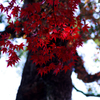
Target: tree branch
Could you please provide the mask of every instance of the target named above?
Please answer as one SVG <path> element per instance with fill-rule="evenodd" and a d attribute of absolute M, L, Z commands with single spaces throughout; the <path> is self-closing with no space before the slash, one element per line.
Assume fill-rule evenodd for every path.
<path fill-rule="evenodd" d="M 78 75 L 78 78 L 82 80 L 83 82 L 87 83 L 99 80 L 100 78 L 100 72 L 97 73 L 93 75 L 89 74 L 88 73 L 84 67 L 82 59 L 80 56 L 79 57 L 77 53 L 76 52 L 77 58 L 77 60 L 75 62 L 75 67 L 74 65 L 75 69 L 75 73 L 79 74 Z"/>
<path fill-rule="evenodd" d="M 84 92 L 78 89 L 73 85 L 73 88 L 77 91 L 85 95 L 85 96 L 90 97 L 88 96 L 100 97 L 100 94 L 95 95 L 95 94 L 84 93 Z"/>

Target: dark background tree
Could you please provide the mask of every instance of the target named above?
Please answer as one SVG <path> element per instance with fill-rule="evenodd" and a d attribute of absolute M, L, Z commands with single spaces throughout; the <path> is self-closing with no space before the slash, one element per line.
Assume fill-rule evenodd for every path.
<path fill-rule="evenodd" d="M 19 88 L 16 100 L 71 100 L 72 85 L 71 79 L 71 75 L 73 68 L 70 70 L 68 70 L 65 74 L 63 71 L 57 74 L 57 76 L 53 75 L 52 72 L 42 77 L 39 75 L 37 75 L 37 70 L 36 72 L 35 64 L 32 64 L 32 61 L 29 60 L 31 53 L 30 51 L 28 54 L 27 60 L 25 64 L 22 76 L 22 79 L 21 84 Z M 72 66 L 75 68 L 75 72 L 78 74 L 78 78 L 83 80 L 83 82 L 87 83 L 95 81 L 99 79 L 100 73 L 96 73 L 95 75 L 91 75 L 87 73 L 84 67 L 83 62 L 81 58 L 81 57 L 78 56 L 78 61 L 76 61 L 75 66 Z M 82 36 L 84 37 L 83 38 L 87 40 L 90 39 L 90 36 L 88 36 L 87 35 L 88 34 L 91 35 L 88 33 L 86 33 L 86 34 L 86 36 Z M 85 16 L 81 15 L 82 17 L 87 16 L 86 14 L 82 13 L 83 10 L 81 10 L 81 11 L 80 15 L 81 14 L 85 14 L 84 15 Z M 81 3 L 80 6 L 81 9 L 83 9 L 84 9 L 84 5 L 82 8 L 81 6 L 82 4 L 85 5 L 85 4 Z M 29 3 L 32 1 L 27 2 L 29 1 L 25 0 L 25 6 L 28 2 Z M 94 96 L 92 95 L 83 93 L 87 96 Z M 77 91 L 79 91 L 78 89 L 74 87 Z M 78 55 L 77 52 L 76 55 Z M 55 60 L 56 62 L 58 61 L 56 60 Z M 81 34 L 83 34 L 82 32 Z M 87 37 L 86 39 L 86 37 L 87 36 Z"/>
<path fill-rule="evenodd" d="M 86 83 L 88 82 L 92 82 L 98 80 L 100 76 L 100 73 L 96 73 L 95 75 L 89 75 L 86 71 L 83 65 L 83 61 L 82 61 L 81 57 L 78 56 L 78 61 L 76 61 L 75 66 L 72 67 L 72 69 L 67 71 L 66 73 L 62 71 L 63 72 L 58 73 L 56 76 L 52 74 L 52 72 L 42 77 L 39 75 L 36 74 L 38 73 L 36 69 L 35 64 L 34 65 L 30 59 L 31 54 L 30 50 L 27 57 L 27 60 L 24 67 L 22 77 L 21 84 L 20 84 L 16 99 L 17 100 L 45 100 L 49 99 L 50 100 L 71 100 L 71 94 L 72 88 L 71 75 L 73 68 L 75 68 L 75 72 L 78 74 L 78 78 L 84 80 L 82 81 Z M 84 6 L 86 4 L 81 3 L 80 5 L 81 13 L 79 14 L 84 14 L 84 15 L 81 15 L 83 19 L 84 16 L 86 16 L 87 19 L 88 14 L 87 16 L 85 13 L 88 11 Z M 88 33 L 87 32 L 85 36 L 82 38 L 87 40 L 91 38 L 90 34 Z M 28 3 L 32 3 L 34 1 L 32 0 L 25 0 L 24 3 L 24 8 Z M 57 62 L 57 60 L 55 57 L 54 62 Z M 85 3 L 90 3 L 91 5 L 91 2 L 87 2 Z M 88 96 L 90 95 L 88 94 L 84 94 Z M 88 17 L 89 19 L 91 18 L 93 20 L 91 17 Z M 90 32 L 92 28 L 93 27 L 91 27 Z M 98 26 L 96 27 L 99 27 L 99 23 Z M 83 33 L 80 34 L 84 35 Z M 84 13 L 81 12 L 84 11 Z M 7 31 L 9 33 L 6 29 L 5 31 Z M 95 38 L 98 39 L 98 38 L 99 37 Z M 77 52 L 76 55 L 78 55 Z M 85 9 L 86 11 L 83 10 Z M 89 5 L 88 7 L 90 7 Z M 96 24 L 96 21 L 95 22 Z M 98 21 L 97 22 L 98 24 Z"/>

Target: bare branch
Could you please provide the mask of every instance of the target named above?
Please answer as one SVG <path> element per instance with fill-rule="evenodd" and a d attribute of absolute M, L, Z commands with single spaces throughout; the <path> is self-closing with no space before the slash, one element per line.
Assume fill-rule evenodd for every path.
<path fill-rule="evenodd" d="M 100 97 L 100 94 L 95 95 L 95 94 L 84 93 L 84 92 L 78 89 L 73 85 L 73 88 L 77 91 L 85 95 L 85 96 L 90 97 L 88 96 Z"/>

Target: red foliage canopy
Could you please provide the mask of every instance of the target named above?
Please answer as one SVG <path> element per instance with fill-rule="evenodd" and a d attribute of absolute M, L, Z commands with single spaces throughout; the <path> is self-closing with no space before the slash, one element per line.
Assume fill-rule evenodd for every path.
<path fill-rule="evenodd" d="M 17 5 L 18 6 L 14 6 L 15 2 L 16 4 L 16 0 L 11 0 L 8 7 L 4 7 L 1 3 L 0 6 L 1 12 L 6 12 L 8 16 L 8 22 L 10 25 L 8 26 L 15 29 L 18 35 L 22 30 L 25 33 L 28 45 L 26 49 L 32 52 L 32 55 L 30 60 L 33 60 L 33 63 L 36 63 L 38 71 L 38 72 L 42 77 L 43 72 L 44 74 L 49 72 L 50 70 L 54 70 L 54 74 L 55 72 L 56 74 L 61 70 L 65 70 L 65 72 L 69 69 L 74 65 L 74 60 L 78 58 L 74 55 L 76 51 L 76 47 L 82 45 L 82 41 L 80 33 L 80 29 L 83 29 L 83 31 L 87 31 L 88 26 L 81 23 L 80 18 L 79 16 L 75 17 L 74 14 L 75 9 L 77 9 L 77 6 L 79 2 L 80 4 L 80 0 L 69 0 L 66 2 L 61 2 L 58 0 L 44 0 L 41 2 L 40 2 L 29 4 L 25 8 L 21 8 Z M 24 44 L 22 43 L 19 45 L 14 45 L 8 40 L 9 38 L 9 34 L 3 34 L 0 42 L 0 46 L 2 46 L 1 52 L 2 50 L 4 54 L 5 53 L 9 53 L 9 60 L 7 60 L 9 66 L 15 65 L 16 61 L 17 63 L 19 59 L 14 50 L 16 49 L 17 50 L 23 49 Z M 16 22 L 15 23 L 11 22 L 10 23 L 11 15 L 16 18 Z M 8 11 L 11 10 L 12 8 L 12 12 L 8 15 Z M 57 61 L 53 61 L 53 59 L 57 59 Z M 53 63 L 48 63 L 51 61 Z M 22 25 L 22 27 L 19 26 Z M 20 17 L 19 15 L 20 13 Z"/>

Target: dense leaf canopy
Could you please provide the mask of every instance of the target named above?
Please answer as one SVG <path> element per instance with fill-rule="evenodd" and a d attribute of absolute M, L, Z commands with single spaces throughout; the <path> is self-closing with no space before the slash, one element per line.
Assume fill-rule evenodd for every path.
<path fill-rule="evenodd" d="M 75 17 L 74 13 L 77 8 L 77 6 L 80 2 L 80 0 L 66 0 L 66 3 L 62 0 L 42 0 L 37 1 L 37 0 L 30 4 L 26 5 L 26 7 L 21 8 L 16 4 L 16 0 L 11 0 L 8 6 L 4 8 L 3 4 L 0 4 L 0 6 L 1 12 L 5 12 L 7 15 L 8 22 L 10 28 L 14 28 L 15 30 L 15 34 L 18 35 L 22 33 L 24 34 L 25 39 L 27 39 L 28 47 L 27 45 L 27 50 L 31 51 L 33 53 L 30 60 L 32 60 L 37 66 L 38 72 L 42 77 L 43 72 L 44 74 L 49 72 L 53 69 L 56 74 L 61 70 L 65 70 L 65 72 L 69 69 L 74 65 L 74 61 L 78 58 L 75 55 L 76 51 L 76 47 L 81 46 L 83 41 L 83 37 L 82 36 L 85 32 L 89 32 L 88 29 L 89 28 L 85 21 L 85 19 L 82 19 L 84 23 L 81 23 L 80 16 Z M 1 47 L 2 45 L 1 51 L 3 51 L 3 53 L 8 53 L 9 55 L 9 59 L 7 60 L 8 64 L 7 66 L 11 66 L 18 62 L 20 60 L 19 59 L 15 51 L 16 50 L 24 49 L 23 48 L 24 44 L 22 43 L 19 45 L 13 45 L 10 41 L 10 35 L 11 34 L 7 33 L 5 34 L 1 34 L 0 45 Z M 11 21 L 12 17 L 16 19 L 16 21 L 15 22 Z M 58 59 L 56 60 L 58 61 L 54 61 L 54 58 Z M 11 13 L 8 12 L 11 11 Z"/>

